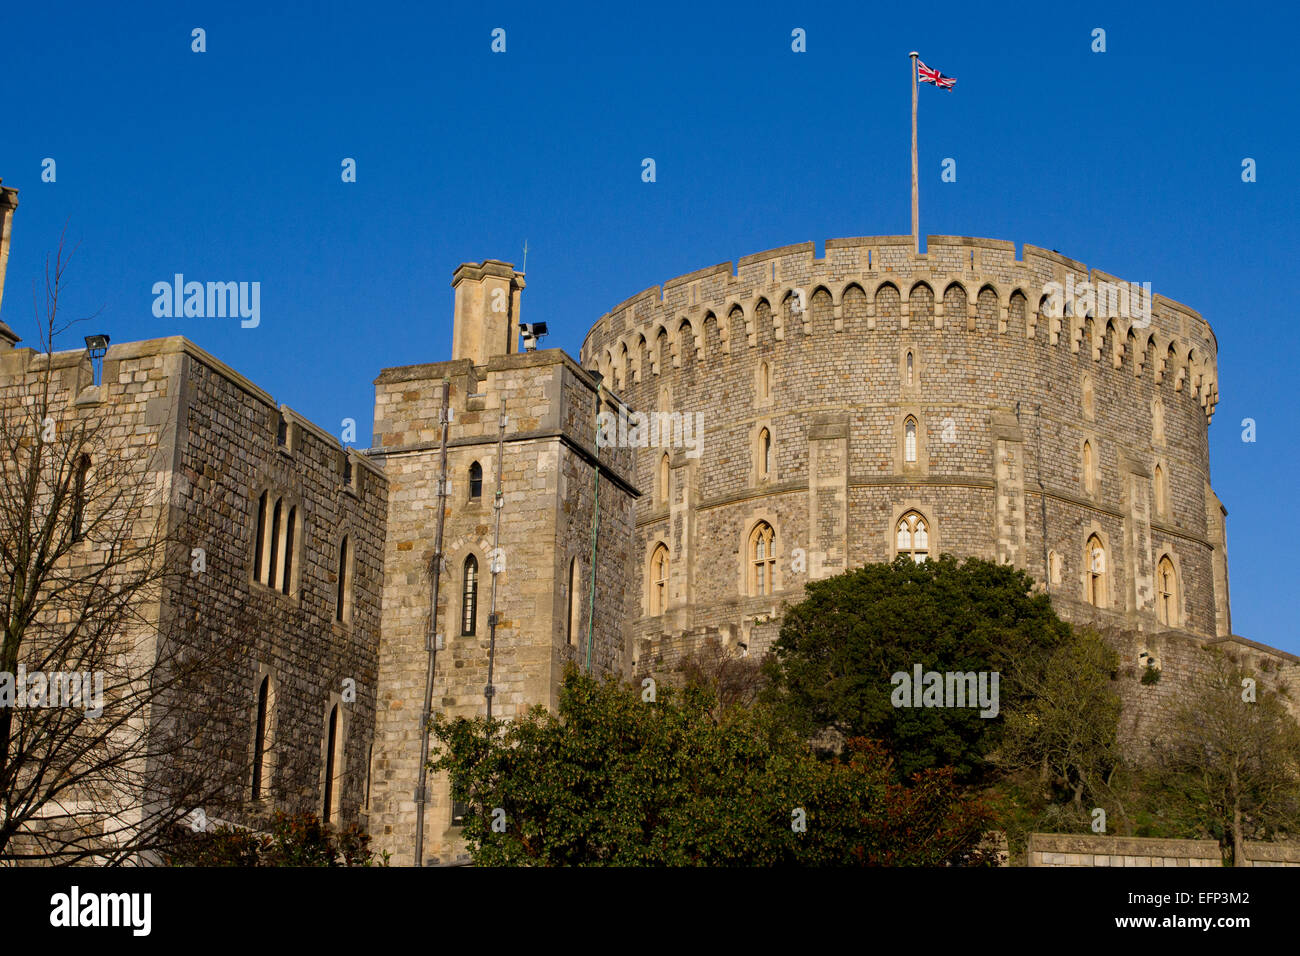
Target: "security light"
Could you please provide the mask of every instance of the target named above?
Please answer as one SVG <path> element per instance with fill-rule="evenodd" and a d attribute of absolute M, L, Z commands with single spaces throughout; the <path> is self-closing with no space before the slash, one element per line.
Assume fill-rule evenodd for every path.
<path fill-rule="evenodd" d="M 98 386 L 101 382 L 102 372 L 102 359 L 108 349 L 110 338 L 107 334 L 97 334 L 84 337 L 87 353 L 92 363 L 94 385 Z"/>
<path fill-rule="evenodd" d="M 524 345 L 525 351 L 532 351 L 536 350 L 538 341 L 548 333 L 546 322 L 530 323 L 519 322 L 519 326 L 524 340 Z"/>

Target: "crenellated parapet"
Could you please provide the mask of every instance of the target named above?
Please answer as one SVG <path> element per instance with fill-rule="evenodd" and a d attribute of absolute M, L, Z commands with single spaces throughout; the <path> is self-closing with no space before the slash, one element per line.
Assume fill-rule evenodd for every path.
<path fill-rule="evenodd" d="M 705 363 L 757 346 L 763 334 L 782 344 L 798 336 L 834 336 L 846 333 L 846 301 L 855 295 L 865 298 L 865 332 L 931 329 L 1034 340 L 1078 354 L 1083 349 L 1092 360 L 1195 396 L 1209 421 L 1218 401 L 1216 339 L 1208 323 L 1195 310 L 1152 291 L 1150 284 L 1121 279 L 1049 250 L 1026 244 L 1019 259 L 1011 241 L 933 235 L 924 254 L 914 255 L 909 235 L 829 239 L 819 259 L 812 243 L 785 246 L 692 272 L 641 292 L 614 307 L 593 326 L 582 346 L 581 360 L 621 388 L 681 366 L 684 357 Z"/>

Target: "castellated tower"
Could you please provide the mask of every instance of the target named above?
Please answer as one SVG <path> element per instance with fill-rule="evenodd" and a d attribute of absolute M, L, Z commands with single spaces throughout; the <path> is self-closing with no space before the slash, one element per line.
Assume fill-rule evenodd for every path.
<path fill-rule="evenodd" d="M 903 554 L 921 560 L 947 552 L 1014 564 L 1036 577 L 1064 618 L 1111 633 L 1125 668 L 1135 670 L 1154 660 L 1168 678 L 1152 689 L 1132 680 L 1125 718 L 1133 740 L 1150 730 L 1206 644 L 1229 642 L 1297 677 L 1300 660 L 1231 635 L 1224 508 L 1210 486 L 1208 428 L 1218 397 L 1215 336 L 1208 323 L 1191 309 L 1048 250 L 974 237 L 930 237 L 926 254 L 914 253 L 910 236 L 828 240 L 819 259 L 811 243 L 779 248 L 680 276 L 620 303 L 594 323 L 580 355 L 635 407 L 701 417 L 704 427 L 698 456 L 654 444 L 637 449 L 634 482 L 647 491 L 637 504 L 634 561 L 627 569 L 637 672 L 666 672 L 710 632 L 742 653 L 764 653 L 778 636 L 782 605 L 801 601 L 805 583 Z"/>
<path fill-rule="evenodd" d="M 448 716 L 485 715 L 490 665 L 493 717 L 512 719 L 535 704 L 555 709 L 564 668 L 571 662 L 594 673 L 630 674 L 629 643 L 624 629 L 637 604 L 625 585 L 633 539 L 635 490 L 631 450 L 596 446 L 597 414 L 618 407 L 618 397 L 559 349 L 519 352 L 516 338 L 524 276 L 506 262 L 465 263 L 456 270 L 452 360 L 384 370 L 376 381 L 373 460 L 381 464 L 390 484 L 377 721 L 372 763 L 369 826 L 377 848 L 390 851 L 395 864 L 413 863 L 424 695 L 431 642 L 436 648 L 433 709 Z M 450 861 L 461 851 L 448 780 L 430 776 L 425 810 L 424 841 L 426 861 Z M 443 385 L 447 392 L 445 524 L 436 608 L 431 597 L 443 449 Z"/>

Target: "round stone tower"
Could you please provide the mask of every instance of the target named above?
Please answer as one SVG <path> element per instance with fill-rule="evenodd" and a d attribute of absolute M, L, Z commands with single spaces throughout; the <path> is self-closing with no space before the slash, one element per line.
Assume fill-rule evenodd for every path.
<path fill-rule="evenodd" d="M 632 659 L 681 653 L 696 635 L 711 632 L 760 654 L 775 639 L 782 603 L 799 601 L 805 582 L 904 553 L 920 561 L 946 552 L 1012 563 L 1027 570 L 1049 591 L 1063 617 L 1142 632 L 1174 630 L 1209 638 L 1231 634 L 1223 508 L 1210 486 L 1207 427 L 1217 402 L 1216 339 L 1207 322 L 1189 308 L 1048 250 L 985 238 L 930 237 L 926 254 L 913 254 L 910 236 L 829 240 L 820 259 L 811 243 L 770 250 L 682 276 L 628 299 L 600 318 L 585 339 L 580 358 L 628 408 L 605 439 L 636 447 L 637 538 L 627 581 L 636 613 L 627 634 Z"/>

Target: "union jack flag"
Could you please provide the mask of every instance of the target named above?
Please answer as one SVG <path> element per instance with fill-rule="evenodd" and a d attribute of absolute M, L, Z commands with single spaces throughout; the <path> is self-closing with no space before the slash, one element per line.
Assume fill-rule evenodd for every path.
<path fill-rule="evenodd" d="M 918 59 L 917 63 L 919 78 L 922 82 L 931 83 L 941 89 L 951 90 L 954 86 L 955 82 L 955 78 L 946 76 L 936 69 L 929 68 L 922 62 Z"/>

